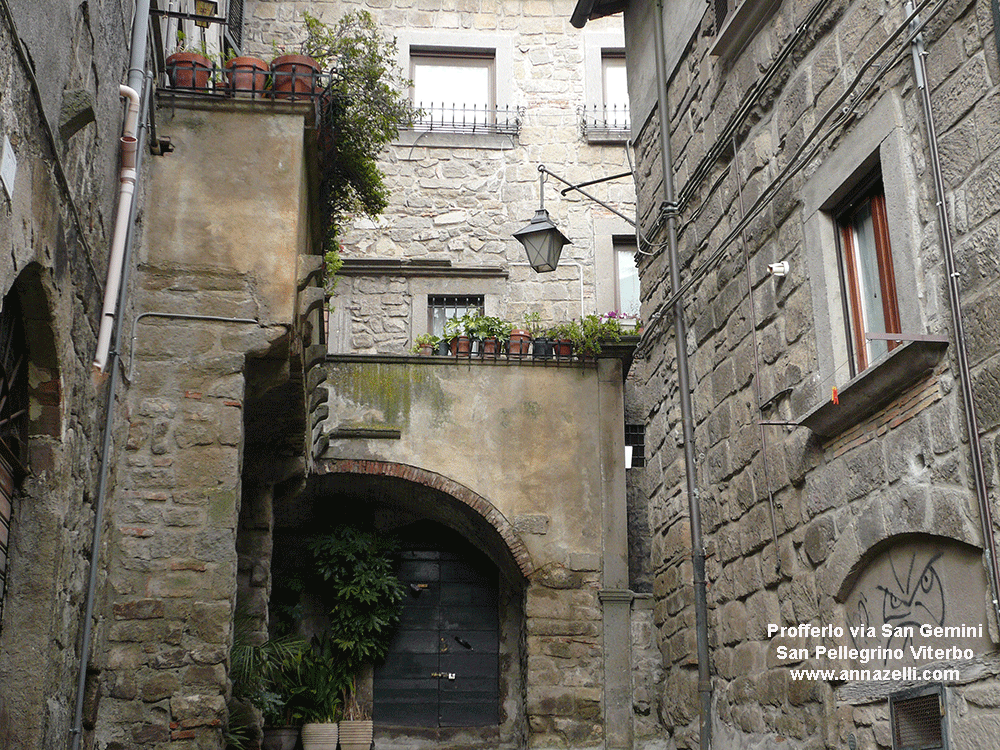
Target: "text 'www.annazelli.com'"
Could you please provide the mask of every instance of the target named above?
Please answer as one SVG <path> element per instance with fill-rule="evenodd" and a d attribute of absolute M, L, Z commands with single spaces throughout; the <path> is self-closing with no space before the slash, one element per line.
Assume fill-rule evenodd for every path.
<path fill-rule="evenodd" d="M 958 669 L 923 669 L 915 667 L 903 667 L 894 669 L 851 669 L 831 670 L 789 669 L 791 680 L 820 681 L 958 681 L 961 677 Z"/>

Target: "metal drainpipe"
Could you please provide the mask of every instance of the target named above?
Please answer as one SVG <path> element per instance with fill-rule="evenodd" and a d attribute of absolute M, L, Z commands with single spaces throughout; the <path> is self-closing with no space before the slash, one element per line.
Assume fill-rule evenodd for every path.
<path fill-rule="evenodd" d="M 705 552 L 703 542 L 694 450 L 694 428 L 688 359 L 686 349 L 686 325 L 683 309 L 683 300 L 679 298 L 674 305 L 676 351 L 678 371 L 678 383 L 684 444 L 684 452 L 691 538 L 695 603 L 700 709 L 700 750 L 710 750 L 712 727 L 712 690 L 709 661 Z M 654 23 L 658 116 L 660 128 L 662 178 L 664 193 L 663 213 L 666 217 L 668 237 L 668 256 L 672 291 L 680 288 L 680 266 L 677 247 L 677 208 L 673 182 L 669 124 L 662 0 L 657 0 L 656 7 L 657 16 Z"/>
<path fill-rule="evenodd" d="M 94 523 L 90 555 L 90 563 L 83 628 L 80 645 L 80 662 L 74 718 L 70 733 L 70 748 L 79 750 L 82 741 L 83 717 L 87 670 L 90 655 L 101 541 L 111 448 L 111 441 L 119 368 L 112 366 L 107 398 L 104 431 L 101 450 L 98 484 L 95 496 Z M 134 168 L 136 174 L 140 173 L 145 139 L 145 113 L 152 99 L 152 87 L 145 85 L 145 64 L 150 16 L 150 0 L 137 0 L 133 20 L 128 88 L 146 93 L 139 109 Z M 132 229 L 134 225 L 135 202 L 131 200 L 120 287 L 118 291 L 118 309 L 122 308 L 127 294 L 132 245 Z M 110 353 L 112 358 L 117 358 L 121 335 L 121 327 L 117 325 Z"/>
<path fill-rule="evenodd" d="M 1000 629 L 1000 572 L 997 567 L 997 549 L 995 539 L 993 514 L 988 495 L 977 416 L 962 313 L 959 280 L 951 237 L 950 223 L 945 202 L 945 190 L 931 105 L 922 35 L 916 35 L 911 46 L 915 69 L 916 84 L 921 93 L 931 163 L 937 200 L 937 209 L 946 271 L 949 300 L 952 309 L 954 335 L 966 426 L 969 439 L 973 478 L 980 513 L 987 567 L 989 575 L 995 618 Z M 913 3 L 906 3 L 907 16 L 913 13 Z M 915 17 L 910 26 L 920 25 Z"/>

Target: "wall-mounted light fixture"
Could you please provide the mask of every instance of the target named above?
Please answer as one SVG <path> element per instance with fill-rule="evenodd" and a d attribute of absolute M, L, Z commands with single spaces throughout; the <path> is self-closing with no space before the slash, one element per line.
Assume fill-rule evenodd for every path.
<path fill-rule="evenodd" d="M 539 273 L 554 271 L 557 266 L 563 246 L 571 243 L 552 222 L 547 211 L 544 207 L 544 184 L 546 172 L 543 167 L 539 167 L 540 174 L 539 181 L 540 206 L 528 225 L 516 231 L 513 235 L 525 248 L 529 263 L 534 270 Z"/>
<path fill-rule="evenodd" d="M 195 14 L 199 16 L 208 16 L 213 17 L 217 16 L 218 10 L 218 2 L 215 0 L 196 0 L 195 5 Z M 206 20 L 200 19 L 195 21 L 195 25 L 202 28 L 208 28 L 210 23 Z"/>
<path fill-rule="evenodd" d="M 557 266 L 563 245 L 572 244 L 555 226 L 544 207 L 544 185 L 546 176 L 550 175 L 567 185 L 561 192 L 564 195 L 571 190 L 575 190 L 623 219 L 632 226 L 636 226 L 637 222 L 580 188 L 584 186 L 625 177 L 631 177 L 631 172 L 611 176 L 575 185 L 548 170 L 543 164 L 538 166 L 539 176 L 540 207 L 529 224 L 513 233 L 514 237 L 524 245 L 531 267 L 537 272 L 552 272 Z"/>

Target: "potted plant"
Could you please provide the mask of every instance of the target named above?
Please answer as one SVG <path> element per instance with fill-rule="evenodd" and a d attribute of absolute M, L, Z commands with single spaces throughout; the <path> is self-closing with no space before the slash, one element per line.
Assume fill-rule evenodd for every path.
<path fill-rule="evenodd" d="M 444 337 L 449 341 L 450 347 L 450 352 L 453 356 L 466 357 L 471 356 L 471 339 L 466 328 L 467 316 L 449 318 L 445 321 L 444 332 Z"/>
<path fill-rule="evenodd" d="M 194 90 L 207 90 L 210 78 L 214 67 L 204 42 L 201 43 L 198 52 L 188 48 L 186 36 L 183 31 L 178 30 L 176 36 L 176 43 L 175 51 L 165 59 L 166 71 L 174 88 Z"/>
<path fill-rule="evenodd" d="M 568 359 L 572 357 L 574 341 L 581 339 L 579 328 L 579 324 L 574 320 L 557 324 L 548 330 L 547 337 L 552 341 L 554 354 L 557 359 Z"/>
<path fill-rule="evenodd" d="M 305 649 L 292 673 L 294 677 L 296 702 L 293 713 L 302 723 L 301 737 L 304 750 L 336 750 L 339 738 L 338 722 L 342 706 L 342 695 L 349 678 L 345 665 L 339 657 L 331 635 L 325 633 L 313 637 L 309 648 Z"/>
<path fill-rule="evenodd" d="M 629 335 L 641 332 L 642 326 L 641 321 L 637 315 L 622 312 L 613 310 L 606 313 L 601 317 L 607 320 L 614 320 L 618 322 L 622 335 Z"/>
<path fill-rule="evenodd" d="M 384 659 L 400 615 L 403 587 L 395 573 L 391 555 L 395 550 L 394 540 L 383 535 L 349 526 L 343 526 L 309 544 L 329 607 L 328 616 L 328 640 L 323 652 L 333 673 L 326 684 L 336 686 L 340 693 L 343 714 L 340 723 L 340 739 L 342 750 L 369 749 L 372 739 L 371 707 L 362 706 L 357 699 L 357 677 L 363 666 Z"/>
<path fill-rule="evenodd" d="M 231 94 L 238 96 L 248 94 L 254 98 L 262 96 L 267 88 L 269 68 L 268 64 L 261 58 L 247 55 L 237 56 L 230 51 L 225 60 L 223 66 L 225 71 L 227 87 Z"/>
<path fill-rule="evenodd" d="M 410 348 L 411 353 L 423 356 L 430 356 L 434 354 L 442 338 L 430 333 L 425 333 L 417 336 L 414 340 L 413 346 Z"/>
<path fill-rule="evenodd" d="M 618 342 L 621 338 L 621 327 L 616 319 L 607 319 L 595 314 L 583 316 L 579 324 L 579 332 L 574 342 L 574 346 L 578 354 L 585 359 L 591 359 L 600 354 L 602 342 Z"/>
<path fill-rule="evenodd" d="M 540 314 L 537 312 L 529 312 L 524 315 L 525 328 L 512 328 L 509 337 L 507 346 L 508 356 L 514 358 L 520 358 L 527 355 L 530 349 L 531 339 L 530 326 L 540 320 Z"/>
<path fill-rule="evenodd" d="M 496 358 L 501 352 L 503 344 L 508 340 L 514 324 L 495 316 L 484 316 L 481 320 L 482 352 L 484 357 Z"/>
<path fill-rule="evenodd" d="M 234 637 L 230 655 L 230 676 L 232 683 L 229 736 L 245 735 L 263 719 L 262 750 L 292 750 L 298 739 L 299 731 L 294 712 L 295 680 L 291 678 L 308 645 L 306 641 L 293 635 L 263 640 L 252 629 L 253 619 L 238 610 L 234 623 Z M 253 708 L 259 713 L 253 717 Z"/>

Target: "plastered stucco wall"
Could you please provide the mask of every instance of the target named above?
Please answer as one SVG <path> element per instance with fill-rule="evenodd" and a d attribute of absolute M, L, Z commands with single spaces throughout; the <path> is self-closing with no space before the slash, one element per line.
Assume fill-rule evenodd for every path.
<path fill-rule="evenodd" d="M 250 276 L 259 292 L 261 321 L 292 322 L 295 309 L 296 257 L 303 242 L 308 239 L 308 203 L 304 200 L 306 145 L 303 115 L 311 110 L 309 105 L 280 105 L 245 102 L 214 103 L 208 108 L 163 107 L 159 113 L 158 129 L 171 138 L 175 153 L 156 161 L 149 186 L 157 198 L 149 211 L 148 242 L 141 259 L 152 265 L 187 265 L 200 268 L 232 271 Z"/>

